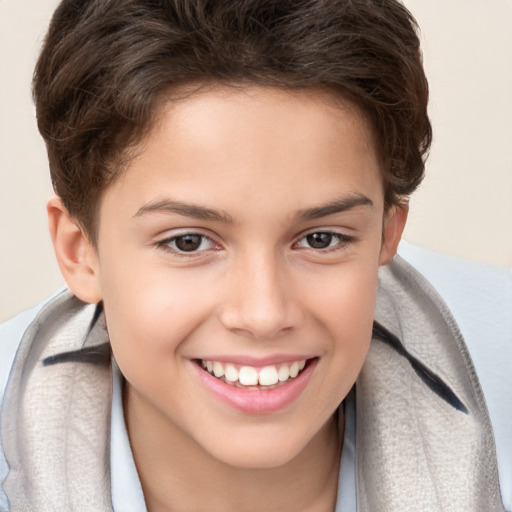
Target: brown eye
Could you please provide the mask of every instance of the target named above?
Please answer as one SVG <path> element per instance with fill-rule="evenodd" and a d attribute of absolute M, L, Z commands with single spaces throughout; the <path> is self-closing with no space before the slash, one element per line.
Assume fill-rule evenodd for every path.
<path fill-rule="evenodd" d="M 204 238 L 202 235 L 196 234 L 188 234 L 179 236 L 174 239 L 174 242 L 177 249 L 184 252 L 190 252 L 198 250 L 200 248 Z"/>
<path fill-rule="evenodd" d="M 187 257 L 191 258 L 195 257 L 199 257 L 213 250 L 220 250 L 221 247 L 217 244 L 209 237 L 200 233 L 190 232 L 176 235 L 160 241 L 156 243 L 156 246 L 176 257 Z"/>
<path fill-rule="evenodd" d="M 340 232 L 332 231 L 316 231 L 305 235 L 294 244 L 295 248 L 313 250 L 319 253 L 329 253 L 338 249 L 344 248 L 354 241 L 354 237 Z"/>
<path fill-rule="evenodd" d="M 306 240 L 309 247 L 316 249 L 324 249 L 330 247 L 335 237 L 332 233 L 324 232 L 318 232 L 316 233 L 312 233 L 306 236 Z"/>

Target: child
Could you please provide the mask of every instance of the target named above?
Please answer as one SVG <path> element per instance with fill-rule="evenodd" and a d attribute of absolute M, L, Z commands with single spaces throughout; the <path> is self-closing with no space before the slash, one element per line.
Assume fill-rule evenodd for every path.
<path fill-rule="evenodd" d="M 225 511 L 364 511 L 512 510 L 509 375 L 505 356 L 510 337 L 510 274 L 503 270 L 444 259 L 407 246 L 404 251 L 423 274 L 395 255 L 407 215 L 407 199 L 421 181 L 432 134 L 426 111 L 428 96 L 414 20 L 399 2 L 358 0 L 228 1 L 64 0 L 56 11 L 36 69 L 34 91 L 39 127 L 46 142 L 56 196 L 47 205 L 55 253 L 69 288 L 4 325 L 1 332 L 3 377 L 1 474 L 4 481 L 0 504 L 6 510 Z"/>

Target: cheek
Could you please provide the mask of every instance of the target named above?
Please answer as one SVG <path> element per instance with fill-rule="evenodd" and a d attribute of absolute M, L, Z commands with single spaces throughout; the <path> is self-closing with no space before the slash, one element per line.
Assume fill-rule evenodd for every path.
<path fill-rule="evenodd" d="M 368 265 L 363 261 L 355 261 L 350 264 L 340 266 L 336 272 L 330 273 L 323 278 L 313 280 L 310 284 L 311 291 L 309 295 L 314 305 L 310 304 L 323 319 L 323 324 L 331 326 L 336 330 L 345 330 L 349 331 L 356 330 L 372 322 L 374 313 L 377 289 L 378 265 Z"/>
<path fill-rule="evenodd" d="M 111 268 L 105 273 L 106 279 L 102 282 L 103 298 L 107 324 L 115 357 L 121 367 L 129 365 L 135 369 L 142 366 L 143 361 L 156 363 L 164 358 L 172 362 L 172 356 L 179 348 L 181 344 L 207 316 L 211 308 L 211 301 L 206 294 L 200 292 L 200 278 L 191 274 L 185 277 L 178 273 L 155 271 L 148 265 L 139 267 L 139 271 L 128 274 L 119 268 Z"/>
<path fill-rule="evenodd" d="M 334 364 L 336 379 L 342 380 L 349 389 L 356 378 L 365 359 L 371 340 L 377 290 L 377 281 L 378 267 L 374 265 L 368 265 L 363 262 L 354 262 L 354 264 L 340 269 L 336 276 L 332 276 L 329 286 L 325 282 L 323 288 L 317 290 L 314 308 L 318 322 L 326 328 L 332 345 L 328 347 L 328 357 Z"/>

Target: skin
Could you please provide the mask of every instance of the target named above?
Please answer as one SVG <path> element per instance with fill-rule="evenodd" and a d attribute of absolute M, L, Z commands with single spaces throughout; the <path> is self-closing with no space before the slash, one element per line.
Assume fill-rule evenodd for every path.
<path fill-rule="evenodd" d="M 381 170 L 370 128 L 355 106 L 317 91 L 293 92 L 263 88 L 227 89 L 214 86 L 177 103 L 166 103 L 158 121 L 121 177 L 105 191 L 101 201 L 98 240 L 93 245 L 55 197 L 48 205 L 50 229 L 61 268 L 72 291 L 87 303 L 103 300 L 114 355 L 125 378 L 124 411 L 133 452 L 149 510 L 327 511 L 334 509 L 343 429 L 337 425 L 337 408 L 355 382 L 370 345 L 378 269 L 394 256 L 406 218 L 407 208 L 384 210 Z M 199 381 L 195 359 L 268 358 L 283 354 L 293 359 L 305 354 L 318 360 L 303 392 L 287 406 L 270 414 L 248 414 L 225 404 Z M 186 232 L 204 235 L 197 250 L 181 254 L 176 244 Z M 330 233 L 326 248 L 311 247 L 308 233 Z"/>

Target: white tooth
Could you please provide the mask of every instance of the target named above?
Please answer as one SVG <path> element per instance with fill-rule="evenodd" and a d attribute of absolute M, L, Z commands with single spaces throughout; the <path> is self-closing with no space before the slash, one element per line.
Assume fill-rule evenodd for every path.
<path fill-rule="evenodd" d="M 231 382 L 235 382 L 237 381 L 239 377 L 239 372 L 233 365 L 229 364 L 225 367 L 225 375 L 224 373 L 226 380 L 227 380 Z"/>
<path fill-rule="evenodd" d="M 205 360 L 201 360 L 201 366 L 206 369 L 206 362 Z"/>
<path fill-rule="evenodd" d="M 265 366 L 259 373 L 259 384 L 263 386 L 270 386 L 276 384 L 279 380 L 278 376 L 278 372 L 275 366 Z"/>
<path fill-rule="evenodd" d="M 289 379 L 290 375 L 289 367 L 286 365 L 284 365 L 280 367 L 278 373 L 278 378 L 280 382 L 283 382 Z"/>
<path fill-rule="evenodd" d="M 255 368 L 248 366 L 244 366 L 240 368 L 238 381 L 239 380 L 240 384 L 247 386 L 254 385 L 258 385 L 258 373 Z"/>
<path fill-rule="evenodd" d="M 299 364 L 298 362 L 294 362 L 290 367 L 289 374 L 290 372 L 290 377 L 294 378 L 298 375 L 299 371 Z"/>
<path fill-rule="evenodd" d="M 299 362 L 299 371 L 303 370 L 306 364 L 306 361 L 304 360 Z"/>
<path fill-rule="evenodd" d="M 206 367 L 207 371 L 211 373 L 213 369 L 213 362 L 211 361 L 207 361 L 206 363 Z"/>
<path fill-rule="evenodd" d="M 224 369 L 223 365 L 219 362 L 214 362 L 213 365 L 213 372 L 215 376 L 215 377 L 219 378 L 223 376 L 224 376 Z"/>

